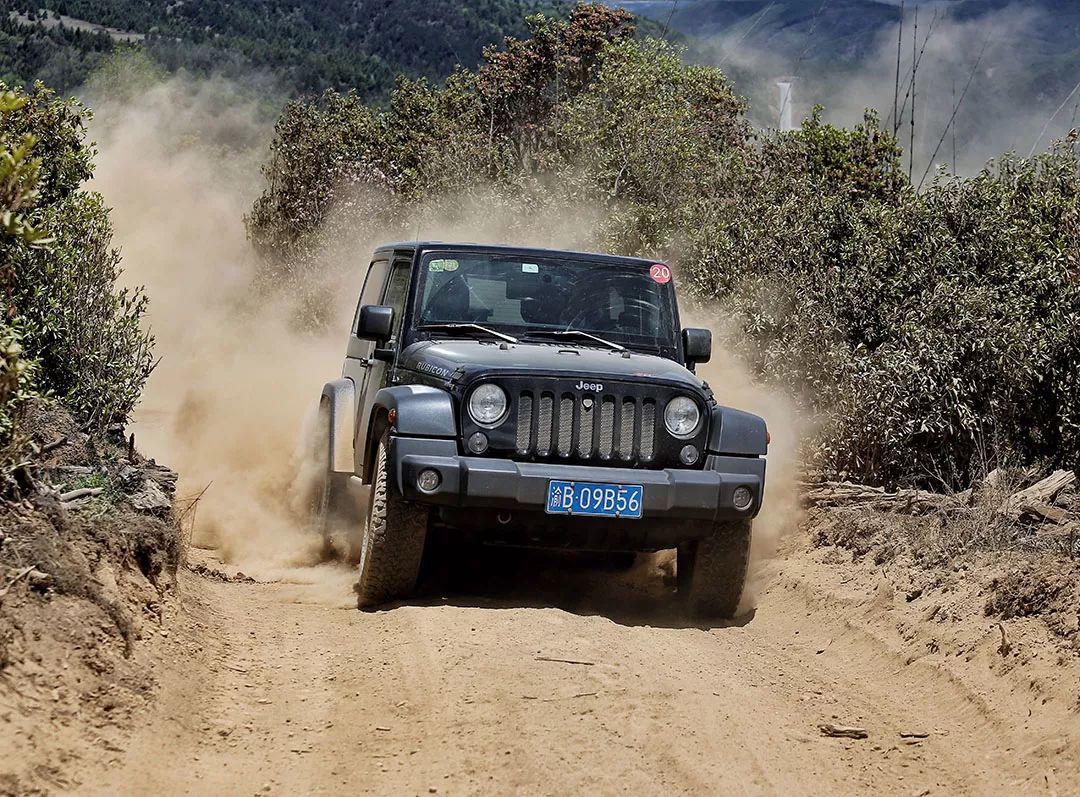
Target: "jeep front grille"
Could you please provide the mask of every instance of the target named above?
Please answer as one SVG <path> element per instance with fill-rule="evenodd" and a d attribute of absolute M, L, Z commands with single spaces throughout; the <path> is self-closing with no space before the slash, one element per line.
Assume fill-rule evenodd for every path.
<path fill-rule="evenodd" d="M 655 399 L 607 395 L 585 395 L 567 392 L 556 398 L 555 393 L 544 391 L 537 398 L 533 391 L 524 391 L 515 397 L 517 405 L 516 451 L 519 456 L 595 458 L 621 460 L 625 462 L 647 462 L 653 459 L 655 452 L 657 412 Z"/>

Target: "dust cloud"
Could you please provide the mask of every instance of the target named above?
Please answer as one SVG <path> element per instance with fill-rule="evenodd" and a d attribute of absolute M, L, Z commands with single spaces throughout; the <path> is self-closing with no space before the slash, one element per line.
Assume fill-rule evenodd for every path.
<path fill-rule="evenodd" d="M 152 301 L 147 319 L 156 338 L 159 360 L 132 425 L 141 449 L 181 472 L 180 496 L 202 496 L 188 514 L 195 546 L 218 548 L 226 561 L 240 564 L 258 577 L 278 577 L 277 569 L 314 562 L 319 542 L 305 531 L 293 488 L 302 423 L 323 382 L 339 374 L 345 336 L 296 327 L 288 298 L 253 294 L 256 258 L 247 241 L 242 220 L 259 189 L 257 166 L 270 130 L 255 103 L 247 102 L 227 82 L 166 81 L 123 103 L 92 97 L 97 120 L 91 132 L 100 147 L 95 184 L 112 209 L 116 242 L 123 254 L 127 282 L 144 285 Z M 355 296 L 361 273 L 338 274 L 341 296 Z M 338 315 L 348 317 L 344 300 Z M 344 320 L 333 329 L 345 330 Z"/>
<path fill-rule="evenodd" d="M 551 246 L 579 246 L 589 239 L 594 215 L 577 208 L 523 216 L 496 195 L 480 191 L 423 207 L 387 214 L 388 197 L 358 192 L 346 197 L 325 224 L 323 249 L 288 291 L 269 292 L 256 288 L 258 259 L 246 237 L 243 219 L 262 186 L 258 167 L 265 155 L 273 120 L 227 82 L 174 78 L 120 101 L 107 96 L 89 97 L 97 118 L 91 131 L 100 148 L 94 185 L 112 209 L 116 243 L 123 253 L 126 283 L 145 286 L 151 301 L 148 317 L 160 358 L 132 424 L 140 449 L 179 471 L 181 503 L 201 495 L 187 516 L 194 546 L 217 549 L 223 560 L 260 579 L 304 579 L 298 568 L 318 563 L 323 555 L 321 541 L 305 527 L 305 453 L 322 384 L 340 375 L 350 319 L 371 249 L 380 242 L 420 236 L 453 240 L 490 240 Z M 298 322 L 300 294 L 328 299 L 317 328 Z"/>

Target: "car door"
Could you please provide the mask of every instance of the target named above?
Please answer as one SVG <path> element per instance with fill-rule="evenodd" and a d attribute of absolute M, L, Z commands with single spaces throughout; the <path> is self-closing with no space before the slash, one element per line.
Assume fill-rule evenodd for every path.
<path fill-rule="evenodd" d="M 355 439 L 365 440 L 365 430 L 359 428 L 362 419 L 366 425 L 366 418 L 361 411 L 364 404 L 364 390 L 374 345 L 373 341 L 358 339 L 356 335 L 361 307 L 367 304 L 378 304 L 385 286 L 390 266 L 390 257 L 376 257 L 369 265 L 358 301 L 349 335 L 343 372 L 343 376 L 351 380 L 355 386 L 354 395 L 354 410 L 356 421 L 357 436 L 354 440 L 354 464 L 357 468 L 361 465 L 362 449 L 355 451 Z"/>
<path fill-rule="evenodd" d="M 396 258 L 391 268 L 386 260 L 379 269 L 374 262 L 367 280 L 379 280 L 378 289 L 369 293 L 366 285 L 361 297 L 362 303 L 387 305 L 394 309 L 394 321 L 393 336 L 386 345 L 386 349 L 393 351 L 393 360 L 389 362 L 374 357 L 374 342 L 357 340 L 355 333 L 359 315 L 359 305 L 354 320 L 353 332 L 347 364 L 355 359 L 352 372 L 347 374 L 357 386 L 357 401 L 356 436 L 354 442 L 354 463 L 358 473 L 363 473 L 363 457 L 369 432 L 369 425 L 376 393 L 392 381 L 411 274 L 411 260 L 404 258 Z M 351 353 L 354 349 L 359 356 L 354 358 Z"/>

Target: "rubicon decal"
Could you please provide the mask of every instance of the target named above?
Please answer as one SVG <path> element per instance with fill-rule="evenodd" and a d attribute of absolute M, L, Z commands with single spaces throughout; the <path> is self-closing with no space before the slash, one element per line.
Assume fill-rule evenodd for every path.
<path fill-rule="evenodd" d="M 419 361 L 416 365 L 418 370 L 444 378 L 449 378 L 451 374 L 451 370 L 425 361 Z"/>

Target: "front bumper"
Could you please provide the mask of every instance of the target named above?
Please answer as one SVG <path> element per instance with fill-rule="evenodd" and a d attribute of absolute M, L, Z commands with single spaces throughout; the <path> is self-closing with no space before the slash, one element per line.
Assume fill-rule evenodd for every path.
<path fill-rule="evenodd" d="M 643 485 L 643 518 L 711 520 L 750 518 L 757 514 L 763 500 L 765 475 L 765 459 L 754 457 L 709 455 L 702 470 L 668 468 L 656 470 L 523 462 L 495 458 L 460 456 L 456 441 L 390 436 L 389 465 L 395 488 L 407 499 L 447 507 L 478 507 L 544 513 L 550 480 L 630 484 Z M 438 488 L 429 494 L 416 487 L 418 474 L 426 469 L 435 469 L 441 478 Z M 740 485 L 749 488 L 755 498 L 749 508 L 741 511 L 735 508 L 731 495 Z"/>

